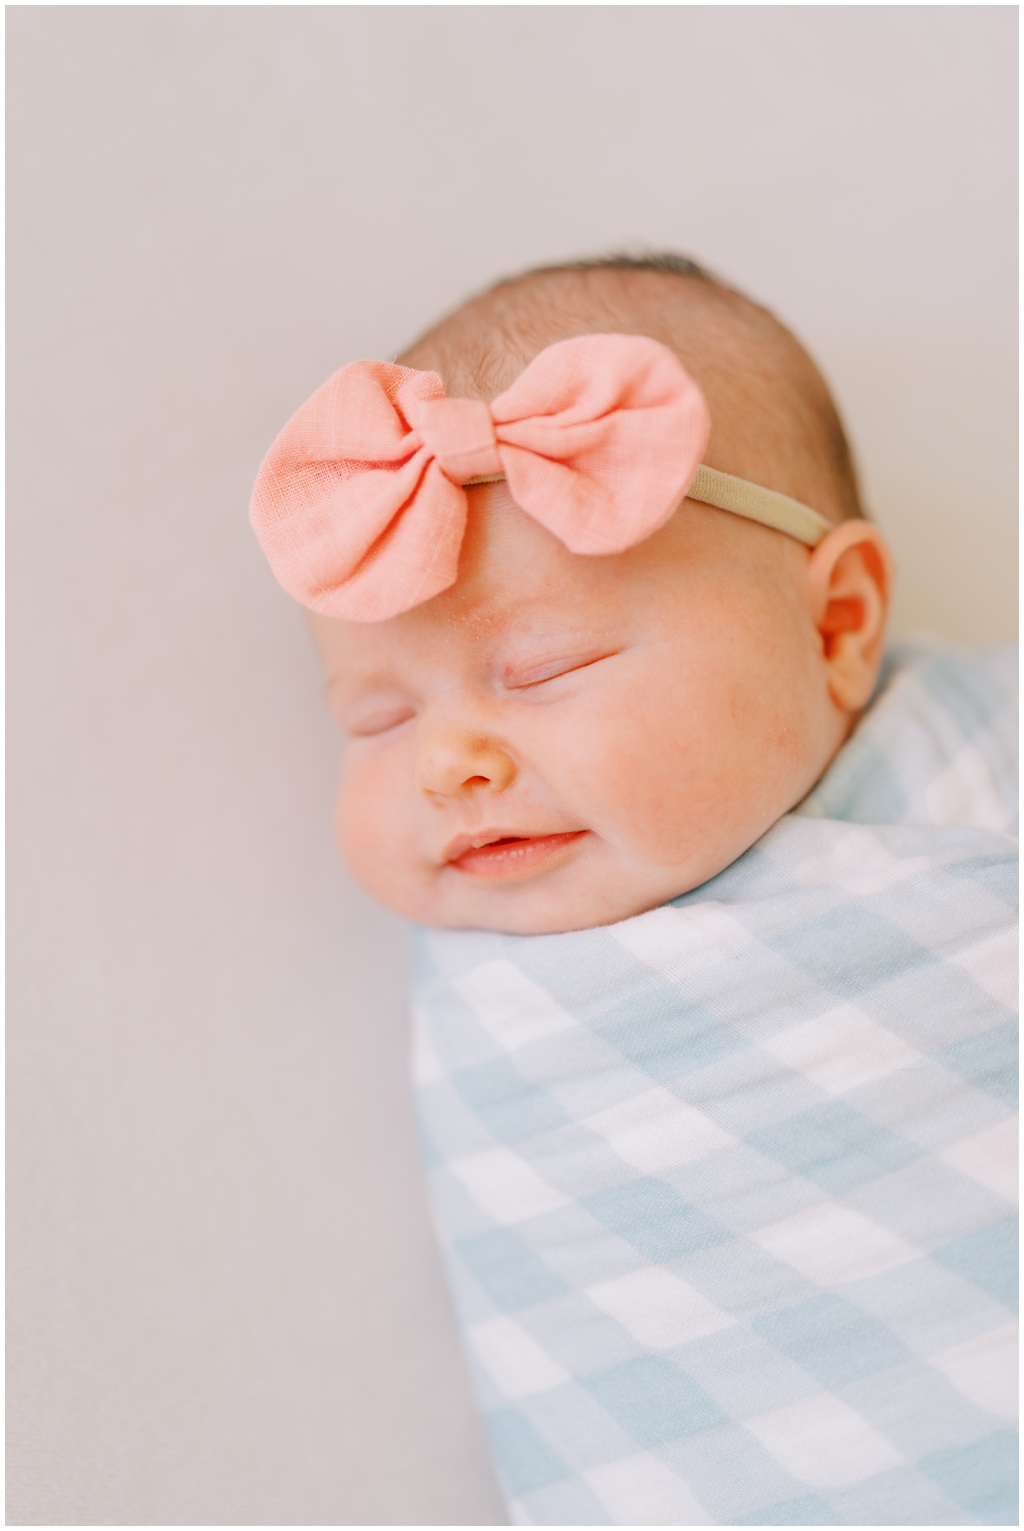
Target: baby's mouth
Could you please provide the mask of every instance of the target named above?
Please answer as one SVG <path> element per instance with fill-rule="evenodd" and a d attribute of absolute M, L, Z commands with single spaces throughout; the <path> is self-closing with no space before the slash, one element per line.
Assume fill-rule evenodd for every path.
<path fill-rule="evenodd" d="M 461 872 L 475 877 L 491 879 L 505 878 L 532 871 L 552 860 L 589 832 L 585 830 L 530 837 L 502 836 L 481 845 L 470 845 L 453 856 L 449 856 L 447 864 Z"/>

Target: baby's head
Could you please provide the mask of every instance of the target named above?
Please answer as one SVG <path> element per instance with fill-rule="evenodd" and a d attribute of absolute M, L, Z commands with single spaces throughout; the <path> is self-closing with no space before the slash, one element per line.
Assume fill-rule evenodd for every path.
<path fill-rule="evenodd" d="M 619 921 L 686 892 L 720 872 L 808 793 L 841 745 L 873 691 L 880 661 L 889 583 L 889 559 L 879 532 L 862 518 L 850 455 L 826 386 L 804 350 L 770 314 L 683 260 L 576 265 L 514 278 L 466 304 L 398 358 L 402 366 L 440 374 L 448 397 L 493 401 L 550 345 L 586 334 L 648 336 L 675 354 L 706 400 L 711 426 L 702 464 L 813 507 L 831 526 L 805 539 L 689 497 L 651 534 L 614 553 L 577 552 L 515 503 L 505 480 L 465 488 L 468 510 L 454 584 L 385 620 L 354 621 L 313 613 L 313 630 L 327 669 L 329 698 L 347 741 L 336 825 L 344 859 L 361 884 L 390 908 L 425 924 L 537 934 Z"/>

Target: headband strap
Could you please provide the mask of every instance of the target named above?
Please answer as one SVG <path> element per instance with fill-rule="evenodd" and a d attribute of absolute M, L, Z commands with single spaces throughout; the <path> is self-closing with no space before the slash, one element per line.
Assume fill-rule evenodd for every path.
<path fill-rule="evenodd" d="M 816 547 L 833 528 L 833 523 L 809 507 L 790 497 L 703 465 L 699 465 L 687 490 L 685 498 L 728 511 L 784 533 L 812 548 Z M 463 487 L 472 487 L 504 481 L 505 474 L 493 474 L 468 479 Z"/>
<path fill-rule="evenodd" d="M 687 491 L 688 498 L 728 511 L 780 531 L 813 548 L 833 529 L 833 524 L 815 510 L 785 495 L 700 464 Z"/>

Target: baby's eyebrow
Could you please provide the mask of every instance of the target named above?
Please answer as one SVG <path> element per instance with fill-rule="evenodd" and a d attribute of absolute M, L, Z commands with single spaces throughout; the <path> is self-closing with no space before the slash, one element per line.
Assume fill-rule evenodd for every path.
<path fill-rule="evenodd" d="M 344 687 L 353 691 L 382 688 L 400 684 L 400 666 L 379 655 L 349 657 L 330 665 L 326 673 L 328 687 Z"/>

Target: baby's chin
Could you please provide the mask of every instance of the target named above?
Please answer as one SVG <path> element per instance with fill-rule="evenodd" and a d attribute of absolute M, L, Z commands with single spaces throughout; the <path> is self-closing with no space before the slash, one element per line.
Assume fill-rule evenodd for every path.
<path fill-rule="evenodd" d="M 542 896 L 509 901 L 504 908 L 478 905 L 472 910 L 436 907 L 419 915 L 416 923 L 435 928 L 492 931 L 497 933 L 522 936 L 556 934 L 616 924 L 648 911 L 690 890 L 688 886 L 673 886 L 671 890 L 623 899 L 611 890 L 592 889 L 570 902 L 549 900 Z"/>

